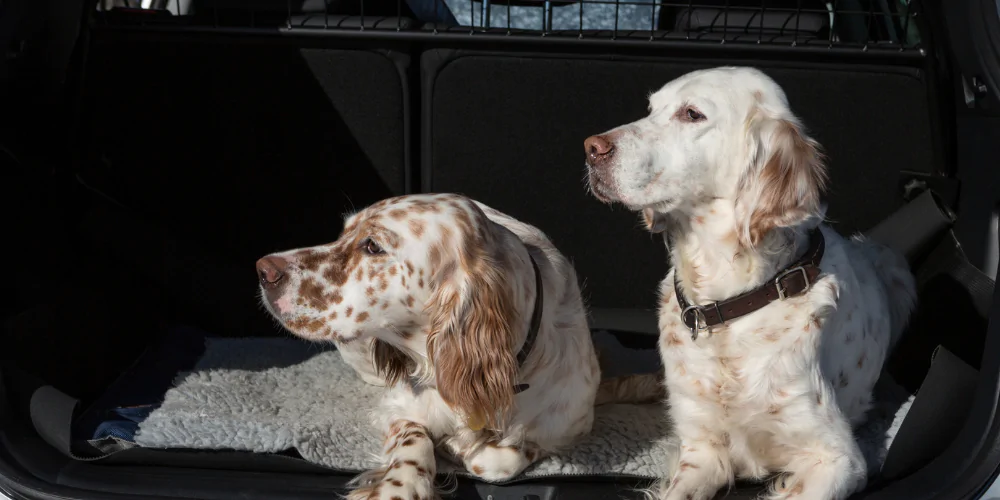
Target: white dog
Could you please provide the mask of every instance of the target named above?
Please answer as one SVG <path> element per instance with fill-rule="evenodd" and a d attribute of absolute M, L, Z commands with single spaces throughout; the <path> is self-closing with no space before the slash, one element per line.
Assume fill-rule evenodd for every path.
<path fill-rule="evenodd" d="M 778 473 L 769 498 L 842 499 L 866 486 L 866 466 L 851 429 L 863 421 L 884 361 L 903 329 L 915 304 L 915 284 L 904 258 L 859 236 L 848 241 L 821 223 L 826 209 L 821 200 L 827 177 L 818 144 L 806 135 L 780 87 L 762 72 L 748 68 L 719 68 L 690 73 L 669 83 L 650 97 L 649 116 L 586 140 L 589 186 L 596 198 L 641 212 L 650 231 L 664 232 L 674 267 L 661 284 L 660 340 L 670 411 L 681 442 L 678 465 L 658 488 L 658 498 L 674 500 L 707 500 L 737 477 L 759 479 Z"/>

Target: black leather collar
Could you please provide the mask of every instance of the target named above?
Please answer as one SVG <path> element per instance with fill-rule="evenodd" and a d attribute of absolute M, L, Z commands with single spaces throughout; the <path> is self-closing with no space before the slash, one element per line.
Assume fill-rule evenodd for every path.
<path fill-rule="evenodd" d="M 544 293 L 542 275 L 534 258 L 529 255 L 535 275 L 536 291 L 536 296 L 530 325 L 524 342 L 521 349 L 517 354 L 518 366 L 522 366 L 529 355 L 536 340 L 539 332 L 544 302 Z M 516 394 L 528 389 L 530 384 L 519 384 L 514 387 L 514 393 Z"/>
<path fill-rule="evenodd" d="M 817 227 L 809 233 L 809 246 L 802 258 L 793 263 L 757 288 L 732 298 L 704 305 L 689 305 L 680 288 L 678 275 L 675 268 L 674 281 L 675 295 L 681 310 L 681 319 L 690 330 L 693 341 L 697 339 L 700 330 L 712 327 L 754 312 L 775 301 L 799 295 L 807 291 L 816 280 L 821 271 L 819 266 L 824 253 L 825 243 L 821 230 Z"/>

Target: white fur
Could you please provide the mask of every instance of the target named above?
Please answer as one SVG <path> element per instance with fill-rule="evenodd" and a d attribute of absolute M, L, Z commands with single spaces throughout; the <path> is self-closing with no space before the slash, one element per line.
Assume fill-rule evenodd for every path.
<path fill-rule="evenodd" d="M 915 301 L 915 284 L 904 258 L 861 237 L 847 240 L 820 222 L 826 208 L 810 202 L 808 177 L 784 184 L 786 199 L 802 199 L 803 207 L 793 206 L 757 241 L 749 243 L 749 227 L 766 190 L 777 187 L 751 182 L 769 158 L 790 153 L 780 148 L 793 144 L 807 152 L 815 144 L 805 136 L 780 87 L 761 72 L 751 68 L 720 68 L 690 73 L 670 82 L 650 97 L 650 116 L 601 135 L 614 145 L 614 155 L 599 166 L 590 161 L 590 186 L 598 198 L 643 211 L 649 228 L 665 232 L 674 268 L 661 283 L 660 344 L 671 416 L 681 441 L 678 464 L 654 495 L 667 500 L 707 500 L 736 478 L 762 479 L 778 473 L 769 498 L 802 498 L 812 500 L 840 500 L 865 487 L 865 462 L 852 436 L 852 428 L 864 420 L 881 367 L 906 322 Z M 778 301 L 693 338 L 681 319 L 674 287 L 674 273 L 680 273 L 682 292 L 691 304 L 709 304 L 753 289 L 802 256 L 808 244 L 808 231 L 819 226 L 826 241 L 821 275 L 805 294 Z M 686 120 L 686 106 L 695 106 L 705 119 Z M 818 156 L 805 168 L 823 168 Z"/>

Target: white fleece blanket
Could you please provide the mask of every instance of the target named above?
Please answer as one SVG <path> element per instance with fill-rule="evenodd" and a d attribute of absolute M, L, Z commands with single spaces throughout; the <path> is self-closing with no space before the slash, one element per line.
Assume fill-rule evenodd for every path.
<path fill-rule="evenodd" d="M 363 383 L 335 350 L 326 350 L 291 339 L 246 338 L 242 339 L 208 339 L 205 353 L 192 371 L 180 374 L 159 408 L 141 423 L 135 440 L 139 446 L 157 448 L 224 449 L 271 453 L 295 449 L 305 460 L 344 472 L 359 472 L 375 465 L 382 439 L 368 421 L 368 412 L 376 406 L 383 389 Z M 547 476 L 625 476 L 652 478 L 661 476 L 670 467 L 672 433 L 661 405 L 608 405 L 598 407 L 593 432 L 564 454 L 545 458 L 528 469 L 519 479 Z M 876 388 L 876 402 L 868 423 L 857 430 L 857 438 L 873 473 L 878 470 L 912 398 L 892 382 L 883 379 Z M 659 358 L 655 350 L 632 350 L 624 347 L 609 333 L 599 331 L 593 338 L 608 360 L 605 377 L 658 370 Z M 446 462 L 440 462 L 439 471 L 462 473 Z"/>

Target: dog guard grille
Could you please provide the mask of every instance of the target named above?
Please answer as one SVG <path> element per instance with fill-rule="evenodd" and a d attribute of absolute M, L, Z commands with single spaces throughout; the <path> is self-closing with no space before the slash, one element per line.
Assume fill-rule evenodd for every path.
<path fill-rule="evenodd" d="M 745 44 L 796 47 L 856 48 L 865 51 L 922 51 L 923 20 L 920 0 L 720 0 L 716 1 L 604 0 L 97 0 L 97 22 L 110 25 L 171 26 L 213 28 L 234 28 L 336 33 L 363 31 L 448 35 L 524 37 L 701 42 L 708 44 Z"/>

